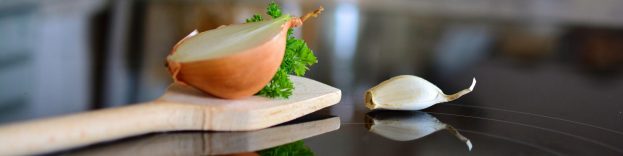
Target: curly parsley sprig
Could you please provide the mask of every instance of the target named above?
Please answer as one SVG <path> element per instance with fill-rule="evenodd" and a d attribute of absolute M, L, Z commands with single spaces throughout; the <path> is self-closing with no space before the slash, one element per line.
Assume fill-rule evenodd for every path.
<path fill-rule="evenodd" d="M 312 64 L 317 63 L 317 59 L 312 50 L 307 46 L 306 42 L 293 36 L 293 30 L 291 27 L 287 33 L 286 47 L 284 57 L 280 66 L 280 67 L 270 82 L 261 90 L 256 94 L 263 96 L 274 98 L 287 98 L 292 95 L 294 89 L 294 85 L 287 75 L 291 74 L 299 76 L 303 76 Z M 281 8 L 273 1 L 268 5 L 266 14 L 270 16 L 274 19 L 278 18 L 282 16 Z M 246 20 L 247 23 L 252 22 L 257 22 L 263 20 L 261 16 L 257 14 Z"/>

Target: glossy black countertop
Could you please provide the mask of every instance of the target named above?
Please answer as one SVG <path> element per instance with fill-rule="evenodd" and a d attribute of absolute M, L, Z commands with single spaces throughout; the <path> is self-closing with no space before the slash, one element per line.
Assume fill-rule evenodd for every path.
<path fill-rule="evenodd" d="M 317 155 L 498 155 L 502 154 L 521 155 L 620 155 L 623 136 L 621 127 L 609 128 L 594 124 L 556 117 L 492 107 L 451 103 L 444 103 L 422 111 L 372 111 L 352 121 L 342 121 L 340 117 L 333 116 L 326 112 L 314 113 L 284 124 L 262 130 L 245 132 L 174 132 L 150 134 L 61 152 L 54 154 L 73 155 L 190 155 L 236 154 L 260 151 L 260 154 L 280 148 L 279 152 L 288 153 L 300 151 L 300 148 L 287 148 L 297 144 L 303 144 L 308 150 Z M 462 137 L 469 139 L 469 144 L 464 141 Z"/>
<path fill-rule="evenodd" d="M 290 154 L 307 150 L 316 155 L 499 155 L 503 154 L 518 155 L 619 155 L 623 152 L 620 145 L 623 141 L 622 126 L 611 127 L 557 117 L 492 107 L 451 103 L 444 103 L 422 111 L 374 111 L 359 115 L 351 121 L 333 115 L 328 109 L 308 115 L 294 121 L 262 130 L 246 132 L 172 132 L 151 134 L 54 153 L 65 155 L 180 155 L 247 154 L 256 152 L 263 155 L 269 151 L 277 151 Z"/>
<path fill-rule="evenodd" d="M 285 125 L 292 125 L 310 123 L 315 126 L 300 126 L 298 131 L 312 128 L 325 131 L 311 135 L 304 134 L 290 141 L 299 140 L 316 155 L 503 155 L 621 155 L 623 151 L 623 118 L 621 100 L 616 98 L 622 91 L 621 79 L 610 79 L 599 77 L 593 77 L 582 70 L 575 70 L 567 66 L 545 63 L 539 64 L 529 67 L 517 67 L 516 63 L 502 59 L 492 59 L 467 69 L 470 76 L 475 76 L 478 82 L 473 92 L 455 101 L 439 104 L 420 111 L 369 111 L 363 104 L 363 90 L 351 90 L 343 89 L 344 95 L 340 103 L 307 116 L 303 119 Z M 468 86 L 471 78 L 459 75 L 452 78 L 430 79 L 450 94 Z M 133 138 L 126 141 L 143 140 L 148 143 L 154 136 L 215 135 L 229 132 L 174 132 Z M 241 141 L 244 148 L 252 144 L 263 144 L 251 137 Z M 141 150 L 141 145 L 126 146 L 120 145 L 128 151 Z M 471 147 L 453 132 L 452 128 L 469 140 Z M 81 152 L 101 148 L 97 145 L 77 150 Z M 105 144 L 100 146 L 113 146 L 117 144 L 124 144 L 125 140 Z M 333 118 L 333 122 L 323 122 L 322 118 Z M 208 145 L 205 140 L 196 147 L 204 147 Z M 282 132 L 274 131 L 271 135 L 286 135 Z M 286 142 L 269 145 L 275 147 Z M 213 149 L 203 148 L 204 153 Z M 253 148 L 247 152 L 262 150 Z"/>

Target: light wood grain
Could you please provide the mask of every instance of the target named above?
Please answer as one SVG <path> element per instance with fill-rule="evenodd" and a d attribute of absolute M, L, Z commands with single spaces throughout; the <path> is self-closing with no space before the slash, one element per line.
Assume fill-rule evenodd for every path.
<path fill-rule="evenodd" d="M 86 150 L 83 150 L 67 154 L 76 156 L 83 155 L 97 156 L 142 155 L 158 156 L 181 155 L 217 155 L 232 154 L 257 151 L 289 143 L 333 131 L 339 129 L 340 125 L 340 121 L 338 117 L 333 117 L 287 125 L 272 127 L 255 131 L 235 132 L 207 132 L 203 133 L 199 132 L 185 133 L 161 134 L 132 140 L 117 144 L 108 145 Z"/>
<path fill-rule="evenodd" d="M 154 132 L 187 130 L 243 131 L 261 129 L 291 120 L 304 115 L 335 104 L 339 102 L 341 97 L 341 91 L 335 88 L 307 78 L 291 76 L 296 88 L 292 96 L 288 99 L 272 99 L 256 96 L 238 100 L 225 100 L 208 96 L 192 88 L 176 84 L 172 85 L 162 97 L 152 102 L 132 105 L 123 107 L 76 114 L 48 119 L 38 120 L 12 124 L 0 127 L 0 155 L 12 155 L 35 154 L 82 146 L 105 141 Z"/>

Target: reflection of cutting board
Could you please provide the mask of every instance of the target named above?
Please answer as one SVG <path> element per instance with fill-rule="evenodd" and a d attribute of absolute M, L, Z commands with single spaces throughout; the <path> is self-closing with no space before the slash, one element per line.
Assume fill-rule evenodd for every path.
<path fill-rule="evenodd" d="M 94 143 L 153 132 L 185 130 L 207 130 L 230 131 L 254 130 L 268 127 L 291 120 L 337 103 L 341 97 L 341 90 L 306 78 L 291 76 L 296 88 L 292 96 L 288 99 L 270 99 L 262 97 L 253 97 L 236 100 L 227 100 L 210 97 L 192 88 L 173 84 L 163 96 L 155 101 L 123 107 L 84 113 L 48 119 L 12 124 L 0 127 L 0 153 L 11 155 L 33 154 L 86 145 Z"/>
<path fill-rule="evenodd" d="M 76 151 L 71 151 L 65 154 L 78 156 L 82 155 L 95 156 L 139 155 L 147 155 L 151 156 L 160 155 L 164 156 L 175 155 L 215 155 L 232 154 L 257 151 L 293 142 L 315 136 L 339 129 L 340 125 L 340 121 L 338 117 L 326 117 L 312 120 L 272 127 L 255 131 L 235 132 L 188 132 L 166 133 L 130 139 L 122 142 L 98 146 Z"/>

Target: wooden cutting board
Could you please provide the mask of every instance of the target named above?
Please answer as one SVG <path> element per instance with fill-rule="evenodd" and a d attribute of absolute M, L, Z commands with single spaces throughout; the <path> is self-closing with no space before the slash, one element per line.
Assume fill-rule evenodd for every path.
<path fill-rule="evenodd" d="M 256 96 L 243 99 L 231 100 L 220 99 L 206 95 L 193 88 L 176 84 L 171 85 L 164 95 L 154 101 L 110 109 L 94 111 L 59 117 L 12 124 L 0 127 L 0 155 L 18 155 L 48 152 L 87 145 L 99 142 L 154 132 L 191 130 L 238 131 L 255 130 L 265 128 L 294 119 L 318 110 L 339 103 L 341 96 L 341 90 L 307 78 L 291 76 L 295 89 L 292 96 L 287 99 L 272 99 Z"/>

